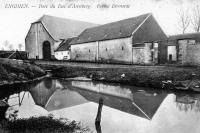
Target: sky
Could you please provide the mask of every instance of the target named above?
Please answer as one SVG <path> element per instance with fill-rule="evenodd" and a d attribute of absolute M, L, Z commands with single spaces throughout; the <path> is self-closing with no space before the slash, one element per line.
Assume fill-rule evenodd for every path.
<path fill-rule="evenodd" d="M 192 9 L 193 5 L 199 0 L 108 0 L 48 0 L 0 0 L 0 48 L 4 47 L 2 44 L 7 40 L 14 45 L 15 50 L 18 44 L 20 43 L 24 45 L 26 35 L 30 27 L 31 23 L 35 21 L 45 14 L 59 17 L 77 20 L 99 24 L 103 24 L 124 19 L 136 16 L 147 13 L 152 13 L 155 18 L 161 27 L 167 35 L 179 34 L 181 31 L 178 25 L 178 11 L 182 8 Z M 28 8 L 8 8 L 8 5 L 15 5 L 17 4 L 28 4 Z M 112 8 L 111 9 L 112 5 L 128 5 L 130 8 Z M 80 7 L 78 8 L 70 8 L 68 7 L 70 4 L 74 4 Z M 103 4 L 109 6 L 109 8 L 96 8 Z M 39 4 L 48 5 L 47 8 L 39 8 Z M 58 8 L 59 4 L 66 5 L 68 8 Z M 80 8 L 83 4 L 91 6 L 89 8 Z M 48 8 L 52 4 L 53 4 L 57 7 L 53 8 Z M 185 32 L 193 32 L 191 27 Z"/>

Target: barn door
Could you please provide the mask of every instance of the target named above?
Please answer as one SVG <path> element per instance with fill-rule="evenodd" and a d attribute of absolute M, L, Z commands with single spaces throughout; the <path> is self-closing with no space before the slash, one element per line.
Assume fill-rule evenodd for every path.
<path fill-rule="evenodd" d="M 51 49 L 50 42 L 49 41 L 45 41 L 43 44 L 43 59 L 47 60 L 51 59 Z"/>
<path fill-rule="evenodd" d="M 131 49 L 133 50 L 133 56 L 132 54 L 133 58 L 132 57 L 133 60 L 133 64 L 143 64 L 145 59 L 144 58 L 144 48 L 135 48 Z"/>

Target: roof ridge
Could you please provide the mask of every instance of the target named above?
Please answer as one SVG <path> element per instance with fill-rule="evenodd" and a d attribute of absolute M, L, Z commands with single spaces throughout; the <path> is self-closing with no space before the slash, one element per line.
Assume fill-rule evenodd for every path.
<path fill-rule="evenodd" d="M 122 19 L 120 20 L 107 23 L 96 26 L 85 29 L 86 30 L 90 29 L 95 28 L 106 26 L 108 25 L 117 23 L 122 22 L 128 20 L 135 19 L 146 15 L 147 18 L 149 16 L 153 14 L 151 13 L 145 13 L 147 14 L 142 14 L 137 16 L 131 17 L 124 19 Z"/>
<path fill-rule="evenodd" d="M 169 35 L 169 37 L 176 36 L 187 35 L 191 35 L 200 34 L 200 32 L 195 32 L 191 33 L 187 33 L 181 34 Z"/>
<path fill-rule="evenodd" d="M 144 14 L 129 18 L 105 24 L 98 26 L 91 27 L 87 28 L 78 36 L 78 40 L 75 41 L 75 40 L 71 42 L 71 44 L 75 44 L 79 43 L 97 41 L 102 40 L 106 40 L 119 38 L 130 37 L 134 32 L 136 30 L 151 16 L 152 16 L 152 13 L 146 13 L 148 14 Z M 93 38 L 92 40 L 88 38 L 90 37 L 89 36 Z M 107 35 L 105 37 L 105 34 L 109 34 Z"/>
<path fill-rule="evenodd" d="M 40 22 L 46 17 L 57 19 L 68 21 L 73 21 L 86 23 L 91 24 L 93 24 L 100 25 L 95 23 L 89 22 L 88 22 L 80 20 L 73 19 L 61 17 L 51 15 L 45 14 L 43 14 L 39 19 L 33 22 L 34 23 Z"/>

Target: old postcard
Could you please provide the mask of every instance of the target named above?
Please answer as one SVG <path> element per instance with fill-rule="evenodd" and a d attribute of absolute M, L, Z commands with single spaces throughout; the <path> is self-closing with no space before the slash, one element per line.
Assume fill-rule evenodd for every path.
<path fill-rule="evenodd" d="M 39 132 L 45 133 L 54 132 L 123 133 L 200 133 L 200 33 L 200 0 L 0 0 L 0 95 L 0 132 L 28 132 L 32 133 Z"/>

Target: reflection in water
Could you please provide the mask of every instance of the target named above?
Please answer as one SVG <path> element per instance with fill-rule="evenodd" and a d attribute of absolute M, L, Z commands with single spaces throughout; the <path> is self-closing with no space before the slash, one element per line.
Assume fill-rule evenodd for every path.
<path fill-rule="evenodd" d="M 120 110 L 127 113 L 148 119 L 152 119 L 156 111 L 166 96 L 167 94 L 165 93 L 157 95 L 151 95 L 151 93 L 156 93 L 154 92 L 138 91 L 133 89 L 133 92 L 131 92 L 130 88 L 113 85 L 107 85 L 99 83 L 99 84 L 91 82 L 81 81 L 72 81 L 71 86 L 67 85 L 68 87 L 73 89 L 77 91 L 78 92 L 88 100 L 93 102 L 98 103 L 100 97 L 104 99 L 104 105 Z M 63 86 L 66 87 L 66 85 Z"/>
<path fill-rule="evenodd" d="M 11 89 L 11 91 L 1 91 L 5 94 L 0 93 L 0 100 L 7 98 L 7 102 L 10 106 L 7 111 L 7 117 L 13 112 L 17 110 L 17 118 L 26 118 L 31 116 L 46 115 L 51 113 L 59 117 L 65 117 L 74 120 L 80 121 L 94 131 L 106 133 L 114 132 L 127 133 L 137 132 L 144 133 L 154 133 L 177 132 L 175 133 L 190 132 L 197 133 L 200 129 L 199 125 L 200 123 L 200 94 L 170 93 L 164 91 L 146 88 L 141 88 L 129 86 L 121 86 L 113 84 L 104 84 L 96 82 L 86 81 L 70 81 L 46 79 L 45 80 L 28 84 L 22 86 L 18 86 L 17 92 Z"/>
<path fill-rule="evenodd" d="M 199 97 L 195 97 L 199 95 L 197 94 L 195 95 L 194 94 L 192 98 L 190 95 L 177 95 L 176 98 L 176 104 L 177 108 L 181 111 L 185 111 L 186 112 L 191 111 L 200 112 L 200 94 Z"/>

